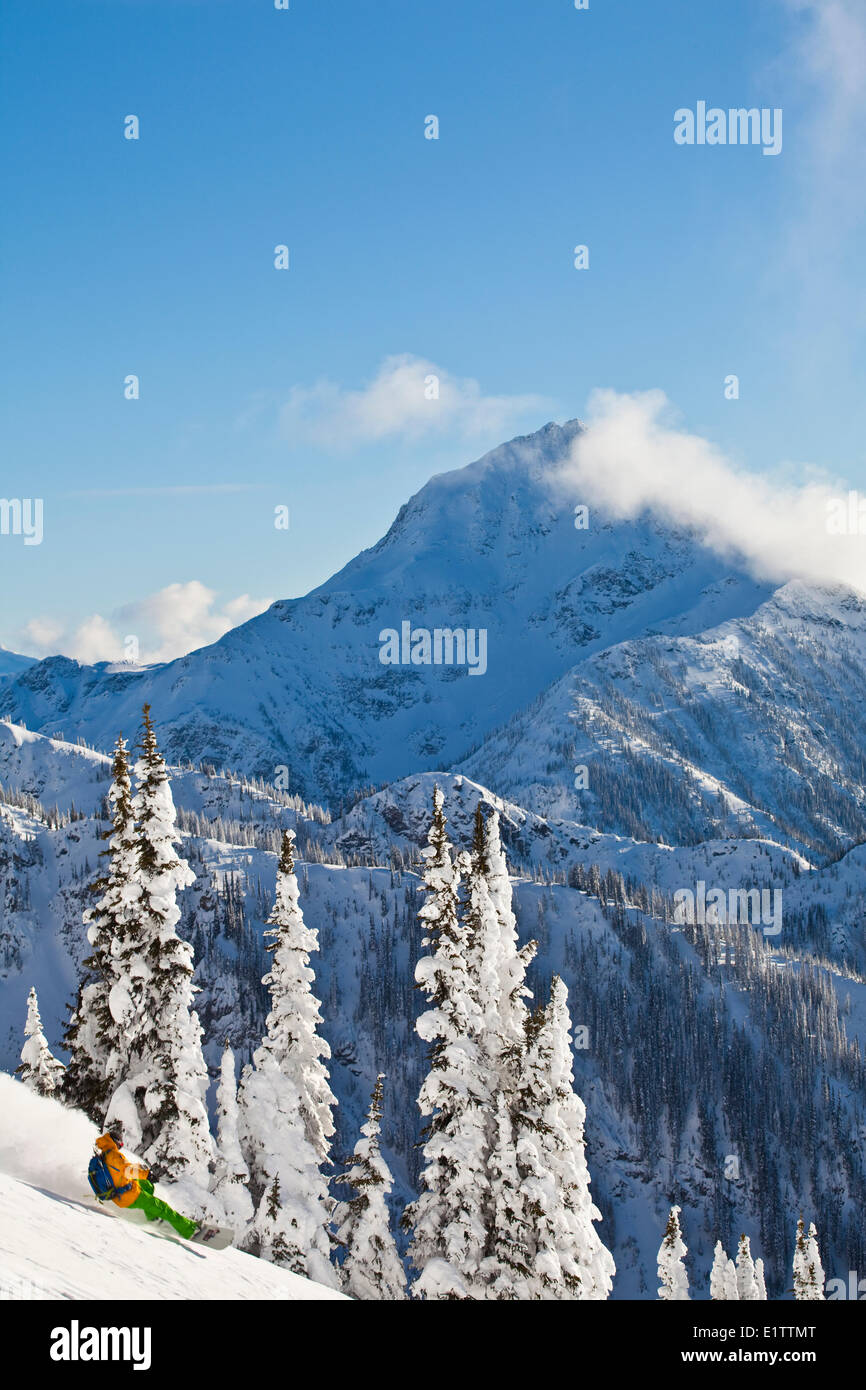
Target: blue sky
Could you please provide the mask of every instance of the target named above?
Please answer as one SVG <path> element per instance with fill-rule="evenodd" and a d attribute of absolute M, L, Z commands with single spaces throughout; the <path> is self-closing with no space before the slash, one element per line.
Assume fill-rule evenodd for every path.
<path fill-rule="evenodd" d="M 269 0 L 6 1 L 0 17 L 4 312 L 2 428 L 5 496 L 44 498 L 43 544 L 0 535 L 1 643 L 20 650 L 110 656 L 121 633 L 142 630 L 145 655 L 169 654 L 208 639 L 270 599 L 303 593 L 383 534 L 402 502 L 434 472 L 463 464 L 509 436 L 585 412 L 592 390 L 664 391 L 688 431 L 709 438 L 736 467 L 755 471 L 812 465 L 866 488 L 863 223 L 864 25 L 859 0 L 593 1 L 581 12 L 569 0 L 295 1 L 283 12 Z M 783 108 L 784 143 L 778 158 L 753 147 L 679 147 L 673 142 L 674 110 L 697 104 Z M 441 408 L 418 407 L 416 386 L 432 371 L 442 378 Z M 274 270 L 274 245 L 290 246 L 290 270 Z M 589 245 L 590 269 L 574 270 L 572 248 Z M 274 506 L 291 508 L 290 530 L 274 529 Z M 122 138 L 127 114 L 140 117 L 140 140 Z M 123 399 L 127 374 L 140 377 L 140 400 Z M 740 376 L 740 399 L 724 399 L 726 374 Z M 424 118 L 439 116 L 439 140 L 424 139 Z"/>

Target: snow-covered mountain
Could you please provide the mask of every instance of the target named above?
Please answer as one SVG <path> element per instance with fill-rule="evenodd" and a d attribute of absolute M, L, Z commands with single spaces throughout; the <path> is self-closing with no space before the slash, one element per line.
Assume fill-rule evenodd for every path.
<path fill-rule="evenodd" d="M 453 765 L 589 654 L 653 633 L 687 636 L 754 611 L 770 592 L 699 544 L 693 536 L 645 516 L 636 522 L 613 522 L 592 514 L 588 530 L 576 530 L 572 510 L 555 477 L 581 427 L 574 421 L 514 440 L 467 467 L 435 477 L 403 507 L 385 537 L 307 597 L 283 601 L 208 647 L 163 666 L 125 669 L 117 664 L 86 667 L 60 656 L 38 663 L 0 689 L 0 713 L 44 733 L 86 738 L 100 748 L 109 747 L 119 730 L 134 731 L 145 699 L 153 705 L 171 761 L 209 762 L 273 778 L 276 767 L 288 766 L 291 787 L 307 797 L 334 802 L 352 787 L 388 782 L 414 771 Z M 379 633 L 406 623 L 432 633 L 436 628 L 486 631 L 486 672 L 473 674 L 467 664 L 381 664 Z M 550 738 L 569 737 L 568 724 Z"/>
<path fill-rule="evenodd" d="M 803 1208 L 819 1218 L 829 1276 L 866 1266 L 861 1214 L 866 1198 L 866 931 L 866 714 L 866 601 L 853 593 L 789 583 L 773 591 L 651 515 L 616 523 L 592 513 L 589 530 L 577 530 L 554 475 L 580 428 L 576 421 L 506 444 L 470 467 L 435 478 L 403 508 L 385 538 L 308 597 L 282 602 L 209 647 L 169 664 L 142 670 L 49 659 L 0 684 L 0 1067 L 16 1065 L 29 986 L 36 985 L 49 1042 L 57 1048 L 86 947 L 80 918 L 103 844 L 110 748 L 120 728 L 134 740 L 144 700 L 152 703 L 196 883 L 183 893 L 181 929 L 195 947 L 198 1004 L 212 1074 L 226 1036 L 245 1062 L 265 1021 L 263 926 L 272 903 L 280 829 L 297 831 L 303 911 L 322 943 L 315 966 L 338 1108 L 337 1158 L 352 1149 L 377 1071 L 389 1075 L 384 1140 L 400 1203 L 416 1191 L 423 1045 L 414 1033 L 419 851 L 427 832 L 434 783 L 442 785 L 453 840 L 464 846 L 479 798 L 500 812 L 522 939 L 540 942 L 530 981 L 541 999 L 558 972 L 588 1043 L 574 1054 L 578 1090 L 587 1104 L 587 1153 L 607 1242 L 617 1257 L 614 1297 L 654 1297 L 655 1255 L 670 1203 L 682 1206 L 693 1277 L 704 1292 L 715 1239 L 732 1248 L 743 1229 L 766 1262 L 771 1295 L 785 1289 L 793 1221 Z M 487 670 L 482 676 L 456 665 L 382 665 L 379 633 L 411 627 L 487 630 Z M 764 935 L 763 924 L 689 925 L 675 916 L 675 894 L 705 887 L 779 894 L 781 932 Z"/>
<path fill-rule="evenodd" d="M 36 663 L 36 658 L 34 658 L 13 652 L 4 647 L 0 646 L 0 681 L 17 675 Z"/>
<path fill-rule="evenodd" d="M 866 837 L 866 599 L 847 590 L 810 587 L 795 581 L 784 585 L 754 611 L 692 635 L 651 636 L 614 645 L 583 660 L 459 764 L 471 777 L 482 777 L 504 795 L 543 814 L 584 819 L 598 828 L 675 844 L 697 842 L 716 835 L 779 838 L 811 855 L 831 854 Z M 583 765 L 585 789 L 574 790 L 575 769 Z"/>

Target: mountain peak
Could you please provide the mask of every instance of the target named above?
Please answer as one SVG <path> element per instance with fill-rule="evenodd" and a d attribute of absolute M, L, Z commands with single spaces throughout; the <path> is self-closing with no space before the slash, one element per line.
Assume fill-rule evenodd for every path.
<path fill-rule="evenodd" d="M 557 484 L 558 469 L 584 427 L 575 418 L 505 442 L 466 467 L 436 475 L 404 505 L 385 537 L 304 598 L 281 601 L 210 646 L 160 667 L 123 671 L 46 661 L 0 684 L 0 712 L 42 732 L 72 728 L 100 747 L 109 748 L 119 729 L 133 733 L 143 701 L 152 703 L 168 755 L 175 762 L 204 760 L 269 777 L 284 765 L 294 788 L 308 798 L 331 801 L 356 786 L 454 765 L 589 654 L 652 632 L 697 633 L 711 623 L 752 612 L 771 592 L 687 535 L 647 517 L 615 522 L 593 512 L 588 530 L 575 527 L 575 503 Z M 439 659 L 433 654 L 434 633 L 449 633 L 448 657 L 440 640 Z M 423 634 L 414 657 L 405 630 Z M 569 737 L 568 723 L 549 734 L 554 743 Z"/>

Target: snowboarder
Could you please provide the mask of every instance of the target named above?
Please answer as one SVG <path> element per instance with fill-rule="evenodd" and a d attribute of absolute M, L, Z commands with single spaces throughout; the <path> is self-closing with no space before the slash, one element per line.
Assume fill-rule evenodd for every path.
<path fill-rule="evenodd" d="M 131 1162 L 122 1151 L 123 1135 L 119 1126 L 114 1126 L 95 1142 L 96 1159 L 91 1161 L 91 1169 L 107 1168 L 112 1187 L 104 1183 L 100 1190 L 93 1180 L 90 1185 L 102 1200 L 111 1199 L 117 1207 L 142 1210 L 148 1221 L 162 1220 L 170 1224 L 178 1234 L 187 1239 L 192 1239 L 199 1229 L 198 1223 L 181 1215 L 155 1196 L 153 1184 L 148 1180 L 148 1168 Z"/>

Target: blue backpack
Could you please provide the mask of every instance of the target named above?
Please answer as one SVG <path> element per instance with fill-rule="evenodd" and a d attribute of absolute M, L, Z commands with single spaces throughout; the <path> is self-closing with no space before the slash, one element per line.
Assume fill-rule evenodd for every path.
<path fill-rule="evenodd" d="M 89 1183 L 97 1199 L 103 1201 L 121 1196 L 132 1189 L 133 1184 L 129 1183 L 120 1187 L 115 1186 L 114 1179 L 103 1154 L 96 1154 L 89 1162 L 87 1175 Z"/>

